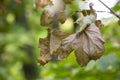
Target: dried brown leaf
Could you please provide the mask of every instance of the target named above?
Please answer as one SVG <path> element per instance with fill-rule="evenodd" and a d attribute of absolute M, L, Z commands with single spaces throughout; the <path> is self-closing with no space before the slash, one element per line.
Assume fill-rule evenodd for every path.
<path fill-rule="evenodd" d="M 51 13 L 49 10 L 45 10 L 42 14 L 40 18 L 40 25 L 45 26 L 49 26 L 49 25 L 53 23 L 51 22 L 55 22 L 53 21 L 57 19 L 57 21 L 61 21 L 59 22 L 64 23 L 66 19 L 66 15 L 64 11 L 58 13 L 58 15 L 56 16 L 52 14 Z"/>
<path fill-rule="evenodd" d="M 59 47 L 58 53 L 60 60 L 64 58 L 70 54 L 70 52 L 74 50 L 75 52 L 77 62 L 81 65 L 79 66 L 83 66 L 87 65 L 87 63 L 91 60 L 95 60 L 101 57 L 104 51 L 104 41 L 102 37 L 98 27 L 97 27 L 93 24 L 90 25 L 90 26 L 86 28 L 87 29 L 82 32 L 73 34 L 66 38 L 62 41 L 62 45 L 60 49 Z"/>
<path fill-rule="evenodd" d="M 104 51 L 104 41 L 102 37 L 98 27 L 97 27 L 93 24 L 91 24 L 84 32 L 80 33 L 79 37 L 78 35 L 75 41 L 73 43 L 73 47 L 76 53 L 75 53 L 77 58 L 76 58 L 78 63 L 82 66 L 85 66 L 89 61 L 90 60 L 95 60 L 101 57 Z M 78 59 L 82 57 L 84 59 Z M 75 45 L 76 42 L 79 43 Z M 84 57 L 83 55 L 84 53 Z"/>
<path fill-rule="evenodd" d="M 65 5 L 63 1 L 61 0 L 52 0 L 53 4 L 52 6 L 47 6 L 41 16 L 41 21 L 40 19 L 41 22 L 39 23 L 43 26 L 47 26 L 55 22 L 53 21 L 55 20 L 59 21 L 57 22 L 61 21 L 59 22 L 64 23 L 66 19 L 65 9 Z"/>
<path fill-rule="evenodd" d="M 55 53 L 58 48 L 60 47 L 62 39 L 66 38 L 68 35 L 68 34 L 59 30 L 55 30 L 52 32 L 49 31 L 48 37 L 44 39 L 40 39 L 39 44 L 40 52 L 41 56 L 38 60 L 38 61 L 40 64 L 41 65 L 45 65 L 48 61 L 52 60 L 56 60 L 52 58 L 54 58 L 53 55 L 55 54 L 57 53 Z"/>

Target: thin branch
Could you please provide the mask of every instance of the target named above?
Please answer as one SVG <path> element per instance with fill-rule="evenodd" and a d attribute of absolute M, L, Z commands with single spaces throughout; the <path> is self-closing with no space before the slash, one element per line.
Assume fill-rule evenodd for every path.
<path fill-rule="evenodd" d="M 117 14 L 110 8 L 104 3 L 100 0 L 97 0 L 100 2 L 107 8 L 110 10 L 110 14 L 111 13 L 115 16 L 120 19 L 120 16 Z"/>
<path fill-rule="evenodd" d="M 104 13 L 108 13 L 113 14 L 111 12 L 107 11 L 97 11 L 99 10 L 95 11 L 96 12 Z"/>
<path fill-rule="evenodd" d="M 81 13 L 83 11 L 81 10 L 74 10 L 76 11 L 72 11 L 71 17 L 72 16 L 76 13 Z M 101 11 L 95 10 L 95 12 L 97 12 L 104 13 L 102 12 L 107 13 L 114 14 L 108 11 Z"/>

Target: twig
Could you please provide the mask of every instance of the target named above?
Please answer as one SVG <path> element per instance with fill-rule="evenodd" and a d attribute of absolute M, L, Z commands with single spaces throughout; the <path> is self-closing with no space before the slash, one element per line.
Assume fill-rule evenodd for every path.
<path fill-rule="evenodd" d="M 80 12 L 81 14 L 82 10 L 75 10 L 77 11 L 73 11 L 73 13 L 71 15 L 72 17 L 75 13 L 79 13 Z M 95 12 L 97 12 L 104 13 L 102 12 L 107 13 L 114 14 L 108 11 L 101 11 L 95 10 Z"/>
<path fill-rule="evenodd" d="M 120 19 L 120 16 L 117 14 L 110 8 L 104 3 L 100 0 L 97 0 L 100 2 L 107 8 L 110 10 L 110 14 L 111 13 L 115 16 Z"/>
<path fill-rule="evenodd" d="M 97 11 L 99 10 L 95 11 L 96 12 L 107 13 L 113 14 L 111 12 L 107 11 Z"/>

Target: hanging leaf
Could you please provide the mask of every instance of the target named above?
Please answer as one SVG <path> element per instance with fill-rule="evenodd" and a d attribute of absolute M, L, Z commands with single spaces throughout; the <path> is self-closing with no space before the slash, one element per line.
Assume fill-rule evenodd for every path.
<path fill-rule="evenodd" d="M 64 4 L 63 0 L 51 0 L 53 4 L 54 5 L 48 6 L 47 6 L 41 16 L 40 22 L 41 20 L 40 24 L 43 26 L 47 26 L 54 22 L 54 18 L 56 20 L 57 18 L 57 21 L 61 21 L 59 22 L 64 23 L 66 19 L 65 8 L 65 2 Z M 56 15 L 57 15 L 57 16 L 56 17 Z"/>
<path fill-rule="evenodd" d="M 78 48 L 73 50 L 75 50 L 75 52 L 76 58 L 78 63 L 82 66 L 88 65 L 86 64 L 90 61 L 88 60 L 96 60 L 101 57 L 104 51 L 104 41 L 98 28 L 93 24 L 89 26 L 84 32 L 79 35 L 81 36 L 77 36 L 77 37 L 76 41 L 73 42 L 76 42 L 79 40 L 78 44 L 80 44 L 80 45 L 75 44 L 77 45 L 74 44 L 76 43 L 73 44 L 73 48 L 78 46 Z M 84 44 L 81 44 L 82 42 Z M 84 55 L 83 57 L 81 56 Z"/>
<path fill-rule="evenodd" d="M 80 66 L 84 66 L 87 65 L 90 60 L 95 60 L 99 59 L 102 55 L 104 51 L 104 41 L 99 30 L 99 29 L 102 25 L 101 21 L 97 20 L 96 19 L 97 16 L 92 7 L 93 6 L 92 2 L 89 6 L 90 8 L 90 10 L 87 10 L 88 11 L 86 14 L 86 11 L 85 9 L 85 15 L 82 11 L 83 15 L 85 16 L 82 18 L 80 18 L 75 22 L 81 25 L 79 30 L 75 33 L 68 36 L 68 34 L 59 30 L 58 28 L 54 28 L 54 30 L 52 31 L 48 31 L 49 33 L 47 38 L 45 39 L 40 39 L 40 42 L 41 56 L 38 61 L 41 65 L 45 65 L 48 61 L 53 60 L 57 61 L 60 60 L 64 59 L 64 58 L 68 57 L 71 52 L 74 51 L 76 58 L 77 61 Z M 41 24 L 46 25 L 53 24 L 54 26 L 54 22 L 59 21 L 62 23 L 64 22 L 66 18 L 65 11 L 65 5 L 63 1 L 64 0 L 52 0 L 53 4 L 53 6 L 50 6 L 46 8 L 41 17 Z"/>
<path fill-rule="evenodd" d="M 93 24 L 90 25 L 90 26 L 86 28 L 83 32 L 73 34 L 66 38 L 62 41 L 62 47 L 61 45 L 60 50 L 57 51 L 61 53 L 58 53 L 60 60 L 64 58 L 70 54 L 70 52 L 74 50 L 77 62 L 81 65 L 79 66 L 83 66 L 87 65 L 90 60 L 96 60 L 101 57 L 104 51 L 104 41 L 102 37 L 98 27 L 97 27 Z M 61 54 L 62 53 L 64 54 Z"/>
<path fill-rule="evenodd" d="M 48 33 L 49 31 L 47 38 L 43 39 L 40 39 L 39 41 L 39 45 L 41 57 L 38 59 L 38 63 L 41 65 L 45 65 L 48 61 L 53 60 L 57 60 L 55 59 L 54 59 L 54 55 L 57 53 L 55 53 L 58 48 L 60 47 L 62 39 L 66 38 L 68 35 L 68 34 L 59 30 L 55 30 L 52 32 L 51 33 L 49 29 Z"/>

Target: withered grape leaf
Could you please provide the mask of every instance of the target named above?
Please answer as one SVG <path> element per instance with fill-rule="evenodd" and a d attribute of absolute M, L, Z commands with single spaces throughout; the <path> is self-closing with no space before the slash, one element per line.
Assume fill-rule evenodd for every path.
<path fill-rule="evenodd" d="M 49 29 L 47 38 L 43 39 L 40 39 L 39 43 L 39 47 L 41 50 L 40 49 L 41 56 L 38 60 L 38 63 L 39 61 L 40 65 L 44 65 L 48 62 L 52 60 L 59 61 L 57 60 L 61 60 L 69 56 L 69 54 L 73 51 L 74 51 L 76 58 L 77 61 L 80 66 L 86 66 L 90 60 L 95 60 L 99 59 L 102 55 L 104 51 L 104 41 L 99 30 L 102 25 L 101 21 L 97 20 L 96 19 L 97 15 L 92 7 L 93 6 L 92 2 L 91 4 L 89 4 L 90 9 L 86 15 L 85 13 L 84 15 L 84 11 L 86 13 L 87 10 L 84 10 L 83 13 L 83 18 L 80 18 L 75 22 L 81 25 L 79 30 L 77 32 L 70 35 L 69 35 L 66 33 L 59 30 L 59 28 L 54 28 L 52 27 L 53 30 Z M 71 2 L 73 0 L 50 0 L 54 3 L 53 4 L 52 6 L 47 6 L 41 16 L 41 25 L 45 26 L 49 26 L 50 25 L 52 26 L 57 23 L 60 21 L 62 23 L 64 23 L 66 19 L 65 8 L 66 8 L 66 4 Z M 53 25 L 51 25 L 52 23 Z"/>
<path fill-rule="evenodd" d="M 91 24 L 84 32 L 80 33 L 80 35 L 76 37 L 75 41 L 73 43 L 73 49 L 74 47 L 77 62 L 82 66 L 88 65 L 86 64 L 91 60 L 96 60 L 101 57 L 104 51 L 104 41 L 98 28 L 99 27 L 94 26 L 96 25 Z"/>
<path fill-rule="evenodd" d="M 53 5 L 49 6 L 46 7 L 41 16 L 40 22 L 41 20 L 40 24 L 43 26 L 48 26 L 54 22 L 54 18 L 56 20 L 57 18 L 57 21 L 61 21 L 59 22 L 64 23 L 66 19 L 66 15 L 65 10 L 66 7 L 64 2 L 62 1 L 64 0 L 51 0 L 53 3 Z M 57 15 L 57 16 L 56 17 L 56 15 Z"/>
<path fill-rule="evenodd" d="M 55 30 L 57 29 L 53 30 L 53 32 L 49 31 L 47 32 L 49 32 L 47 38 L 44 39 L 40 39 L 39 41 L 39 45 L 41 57 L 38 59 L 38 63 L 41 65 L 45 65 L 48 61 L 53 60 L 54 60 L 53 57 L 54 59 L 53 54 L 57 54 L 55 53 L 57 49 L 58 48 L 59 48 L 61 44 L 62 39 L 66 38 L 68 35 L 68 34 L 59 30 Z"/>
<path fill-rule="evenodd" d="M 102 37 L 98 27 L 95 26 L 95 24 L 92 24 L 88 27 L 82 32 L 75 33 L 64 39 L 63 38 L 62 45 L 60 48 L 60 50 L 58 50 L 58 55 L 60 59 L 60 60 L 64 58 L 70 54 L 70 52 L 74 50 L 76 57 L 76 61 L 77 59 L 78 64 L 80 64 L 80 66 L 84 66 L 88 64 L 87 63 L 91 60 L 95 60 L 101 57 L 104 51 L 104 41 Z"/>

